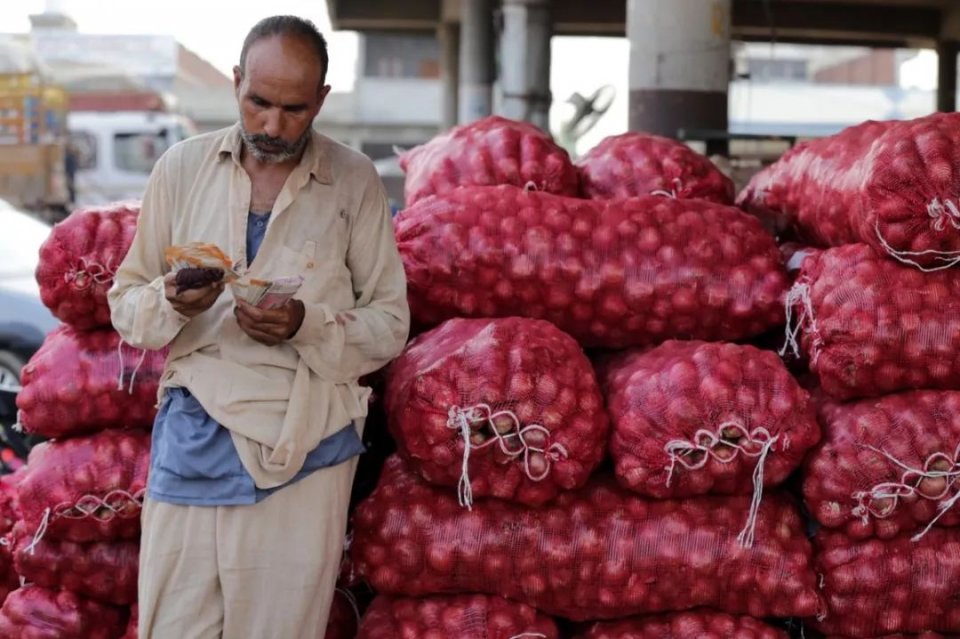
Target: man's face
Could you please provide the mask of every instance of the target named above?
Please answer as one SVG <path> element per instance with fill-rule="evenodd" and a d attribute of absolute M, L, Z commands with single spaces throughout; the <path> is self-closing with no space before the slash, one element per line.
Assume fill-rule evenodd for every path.
<path fill-rule="evenodd" d="M 245 71 L 235 66 L 234 79 L 241 120 L 243 138 L 247 152 L 262 162 L 280 163 L 296 158 L 303 149 L 309 138 L 312 123 L 319 111 L 331 87 L 321 85 L 323 70 L 316 54 L 309 44 L 300 37 L 276 36 L 262 39 L 254 43 L 248 50 Z"/>

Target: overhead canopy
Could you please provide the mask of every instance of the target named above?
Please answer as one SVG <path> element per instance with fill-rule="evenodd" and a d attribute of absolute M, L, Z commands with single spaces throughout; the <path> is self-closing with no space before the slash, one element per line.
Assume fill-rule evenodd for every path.
<path fill-rule="evenodd" d="M 955 0 L 733 0 L 732 23 L 734 39 L 810 43 L 923 48 L 932 47 L 941 39 L 960 40 L 960 3 Z M 431 31 L 437 28 L 443 15 L 456 18 L 460 0 L 409 0 L 401 3 L 391 0 L 325 0 L 335 29 L 366 31 L 376 30 L 399 31 Z M 553 0 L 554 33 L 561 35 L 602 35 L 625 36 L 626 0 Z"/>

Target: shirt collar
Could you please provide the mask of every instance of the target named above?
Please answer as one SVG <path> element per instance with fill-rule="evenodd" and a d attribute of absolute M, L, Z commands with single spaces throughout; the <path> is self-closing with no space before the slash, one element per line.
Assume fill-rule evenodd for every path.
<path fill-rule="evenodd" d="M 311 177 L 321 183 L 326 184 L 332 184 L 332 178 L 329 163 L 328 141 L 314 129 L 311 129 L 311 135 L 298 166 L 307 168 Z M 218 150 L 218 157 L 221 161 L 230 156 L 237 165 L 241 165 L 241 152 L 243 145 L 241 134 L 241 126 L 239 122 L 229 129 Z"/>

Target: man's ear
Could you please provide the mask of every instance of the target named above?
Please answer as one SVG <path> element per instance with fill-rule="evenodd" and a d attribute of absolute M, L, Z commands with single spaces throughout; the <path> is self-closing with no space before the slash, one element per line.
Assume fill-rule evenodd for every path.
<path fill-rule="evenodd" d="M 239 99 L 240 89 L 243 78 L 243 73 L 242 69 L 238 66 L 233 66 L 233 74 L 235 93 Z"/>
<path fill-rule="evenodd" d="M 332 89 L 331 85 L 323 85 L 319 90 L 318 101 L 321 106 Z"/>

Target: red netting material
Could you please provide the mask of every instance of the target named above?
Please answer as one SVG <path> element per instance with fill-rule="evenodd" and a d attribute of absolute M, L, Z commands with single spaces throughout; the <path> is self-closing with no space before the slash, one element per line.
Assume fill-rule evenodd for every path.
<path fill-rule="evenodd" d="M 0 538 L 12 531 L 15 524 L 21 517 L 18 499 L 18 487 L 20 482 L 26 475 L 28 468 L 24 465 L 13 473 L 0 476 Z"/>
<path fill-rule="evenodd" d="M 41 248 L 39 265 L 36 274 L 43 302 L 60 320 L 80 330 L 112 326 L 107 299 L 107 293 L 112 285 L 115 273 L 130 247 L 135 232 L 140 206 L 139 202 L 124 202 L 101 207 L 80 208 L 54 227 L 50 236 Z"/>
<path fill-rule="evenodd" d="M 954 356 L 960 349 L 960 270 L 923 273 L 882 256 L 866 245 L 859 244 L 825 250 L 806 259 L 798 279 L 787 298 L 789 312 L 788 345 L 799 351 L 797 338 L 825 392 L 835 399 L 844 400 L 884 395 L 901 390 L 922 389 L 960 389 L 960 359 Z"/>
<path fill-rule="evenodd" d="M 526 605 L 509 601 L 500 597 L 478 594 L 428 597 L 420 599 L 377 596 L 362 619 L 357 639 L 557 639 L 559 635 L 554 621 Z"/>
<path fill-rule="evenodd" d="M 109 604 L 126 605 L 136 602 L 139 553 L 139 540 L 101 542 L 86 544 L 44 539 L 33 545 L 33 535 L 28 533 L 21 521 L 15 534 L 16 542 L 14 554 L 17 573 L 31 583 L 51 589 L 65 589 L 87 598 Z"/>
<path fill-rule="evenodd" d="M 952 526 L 960 524 L 960 514 L 953 509 L 960 478 L 960 392 L 938 391 L 914 391 L 848 404 L 834 404 L 820 411 L 825 430 L 825 440 L 808 459 L 805 470 L 804 495 L 811 514 L 825 526 L 841 529 L 854 540 L 872 537 L 890 538 L 907 533 L 918 533 L 929 525 Z"/>
<path fill-rule="evenodd" d="M 443 197 L 426 200 L 398 215 L 396 235 L 406 272 L 412 315 L 420 325 L 433 326 L 448 318 L 521 316 L 549 320 L 585 345 L 611 348 L 655 344 L 670 338 L 733 340 L 756 335 L 783 322 L 783 297 L 788 281 L 777 245 L 756 219 L 736 209 L 708 202 L 650 196 L 625 200 L 581 200 L 505 187 L 465 188 Z"/>
<path fill-rule="evenodd" d="M 930 631 L 917 634 L 891 634 L 873 638 L 874 639 L 955 639 L 960 636 L 953 634 L 946 635 Z M 856 639 L 854 638 L 835 635 L 826 635 L 824 639 Z"/>
<path fill-rule="evenodd" d="M 682 142 L 646 133 L 630 132 L 606 138 L 576 161 L 583 197 L 595 199 L 624 198 L 656 194 L 687 199 L 704 199 L 723 204 L 734 204 L 735 186 L 711 161 Z"/>
<path fill-rule="evenodd" d="M 490 116 L 466 125 L 458 126 L 424 144 L 401 154 L 399 161 L 405 173 L 405 202 L 408 207 L 427 196 L 448 193 L 461 186 L 492 186 L 506 184 L 518 187 L 531 187 L 541 191 L 576 197 L 578 193 L 578 175 L 566 151 L 555 144 L 549 134 L 529 123 L 509 120 L 498 116 Z"/>
<path fill-rule="evenodd" d="M 139 613 L 137 604 L 132 604 L 130 611 L 130 616 L 125 633 L 120 639 L 138 639 L 138 627 L 137 629 Z"/>
<path fill-rule="evenodd" d="M 833 136 L 800 145 L 754 177 L 737 202 L 748 211 L 778 219 L 782 227 L 795 227 L 802 238 L 821 246 L 835 246 L 862 241 L 908 264 L 929 268 L 943 268 L 960 262 L 960 114 L 936 114 L 904 122 L 866 122 Z"/>
<path fill-rule="evenodd" d="M 41 539 L 59 539 L 80 542 L 103 541 L 138 538 L 140 530 L 139 520 L 149 464 L 150 437 L 148 433 L 108 430 L 95 435 L 39 444 L 30 452 L 29 472 L 19 486 L 19 499 L 26 530 Z"/>
<path fill-rule="evenodd" d="M 118 427 L 151 428 L 156 412 L 155 406 L 159 381 L 163 373 L 167 351 L 147 351 L 128 347 L 114 330 L 79 332 L 62 325 L 49 335 L 40 349 L 24 368 L 22 378 L 23 389 L 17 397 L 21 425 L 24 431 L 49 437 L 73 436 Z"/>
<path fill-rule="evenodd" d="M 355 639 L 357 635 L 359 618 L 359 611 L 353 594 L 348 590 L 337 588 L 333 598 L 324 639 Z"/>
<path fill-rule="evenodd" d="M 670 341 L 650 351 L 629 353 L 615 358 L 603 367 L 606 402 L 613 424 L 610 447 L 617 478 L 622 485 L 641 494 L 659 498 L 677 498 L 708 494 L 753 494 L 759 505 L 762 487 L 779 485 L 800 465 L 806 452 L 819 440 L 820 434 L 808 393 L 802 389 L 775 353 L 744 345 Z"/>
<path fill-rule="evenodd" d="M 466 513 L 448 491 L 427 485 L 409 471 L 400 457 L 389 458 L 375 493 L 355 510 L 352 552 L 359 572 L 379 593 L 411 596 L 446 593 L 480 592 L 500 595 L 573 620 L 617 618 L 637 614 L 683 610 L 703 606 L 755 616 L 810 616 L 819 612 L 815 576 L 810 567 L 811 550 L 795 505 L 779 496 L 768 495 L 759 509 L 754 547 L 743 549 L 736 539 L 750 506 L 749 497 L 709 497 L 677 501 L 648 501 L 624 491 L 605 478 L 594 479 L 583 489 L 561 494 L 554 502 L 537 509 L 493 499 L 479 501 Z"/>
<path fill-rule="evenodd" d="M 917 633 L 928 631 L 960 633 L 960 608 L 954 604 L 960 577 L 960 530 L 935 528 L 917 542 L 905 537 L 889 540 L 852 541 L 841 533 L 828 533 L 821 529 L 815 540 L 818 550 L 816 561 L 817 572 L 822 576 L 822 590 L 827 606 L 827 616 L 815 627 L 827 634 L 837 634 L 855 638 L 870 638 L 896 632 Z"/>
<path fill-rule="evenodd" d="M 115 639 L 123 633 L 126 616 L 125 610 L 87 600 L 67 591 L 56 592 L 37 586 L 30 585 L 19 589 L 9 595 L 0 612 L 0 639 Z"/>
<path fill-rule="evenodd" d="M 604 456 L 609 424 L 591 364 L 576 341 L 546 321 L 519 318 L 485 320 L 453 319 L 414 340 L 388 369 L 386 405 L 390 428 L 400 450 L 420 475 L 434 484 L 456 486 L 464 505 L 472 504 L 473 497 L 492 496 L 538 506 L 555 497 L 558 492 L 582 486 Z"/>
<path fill-rule="evenodd" d="M 577 635 L 576 639 L 788 639 L 789 634 L 750 617 L 737 616 L 706 610 L 696 610 L 686 612 L 631 619 L 614 622 L 596 623 L 582 634 Z"/>

